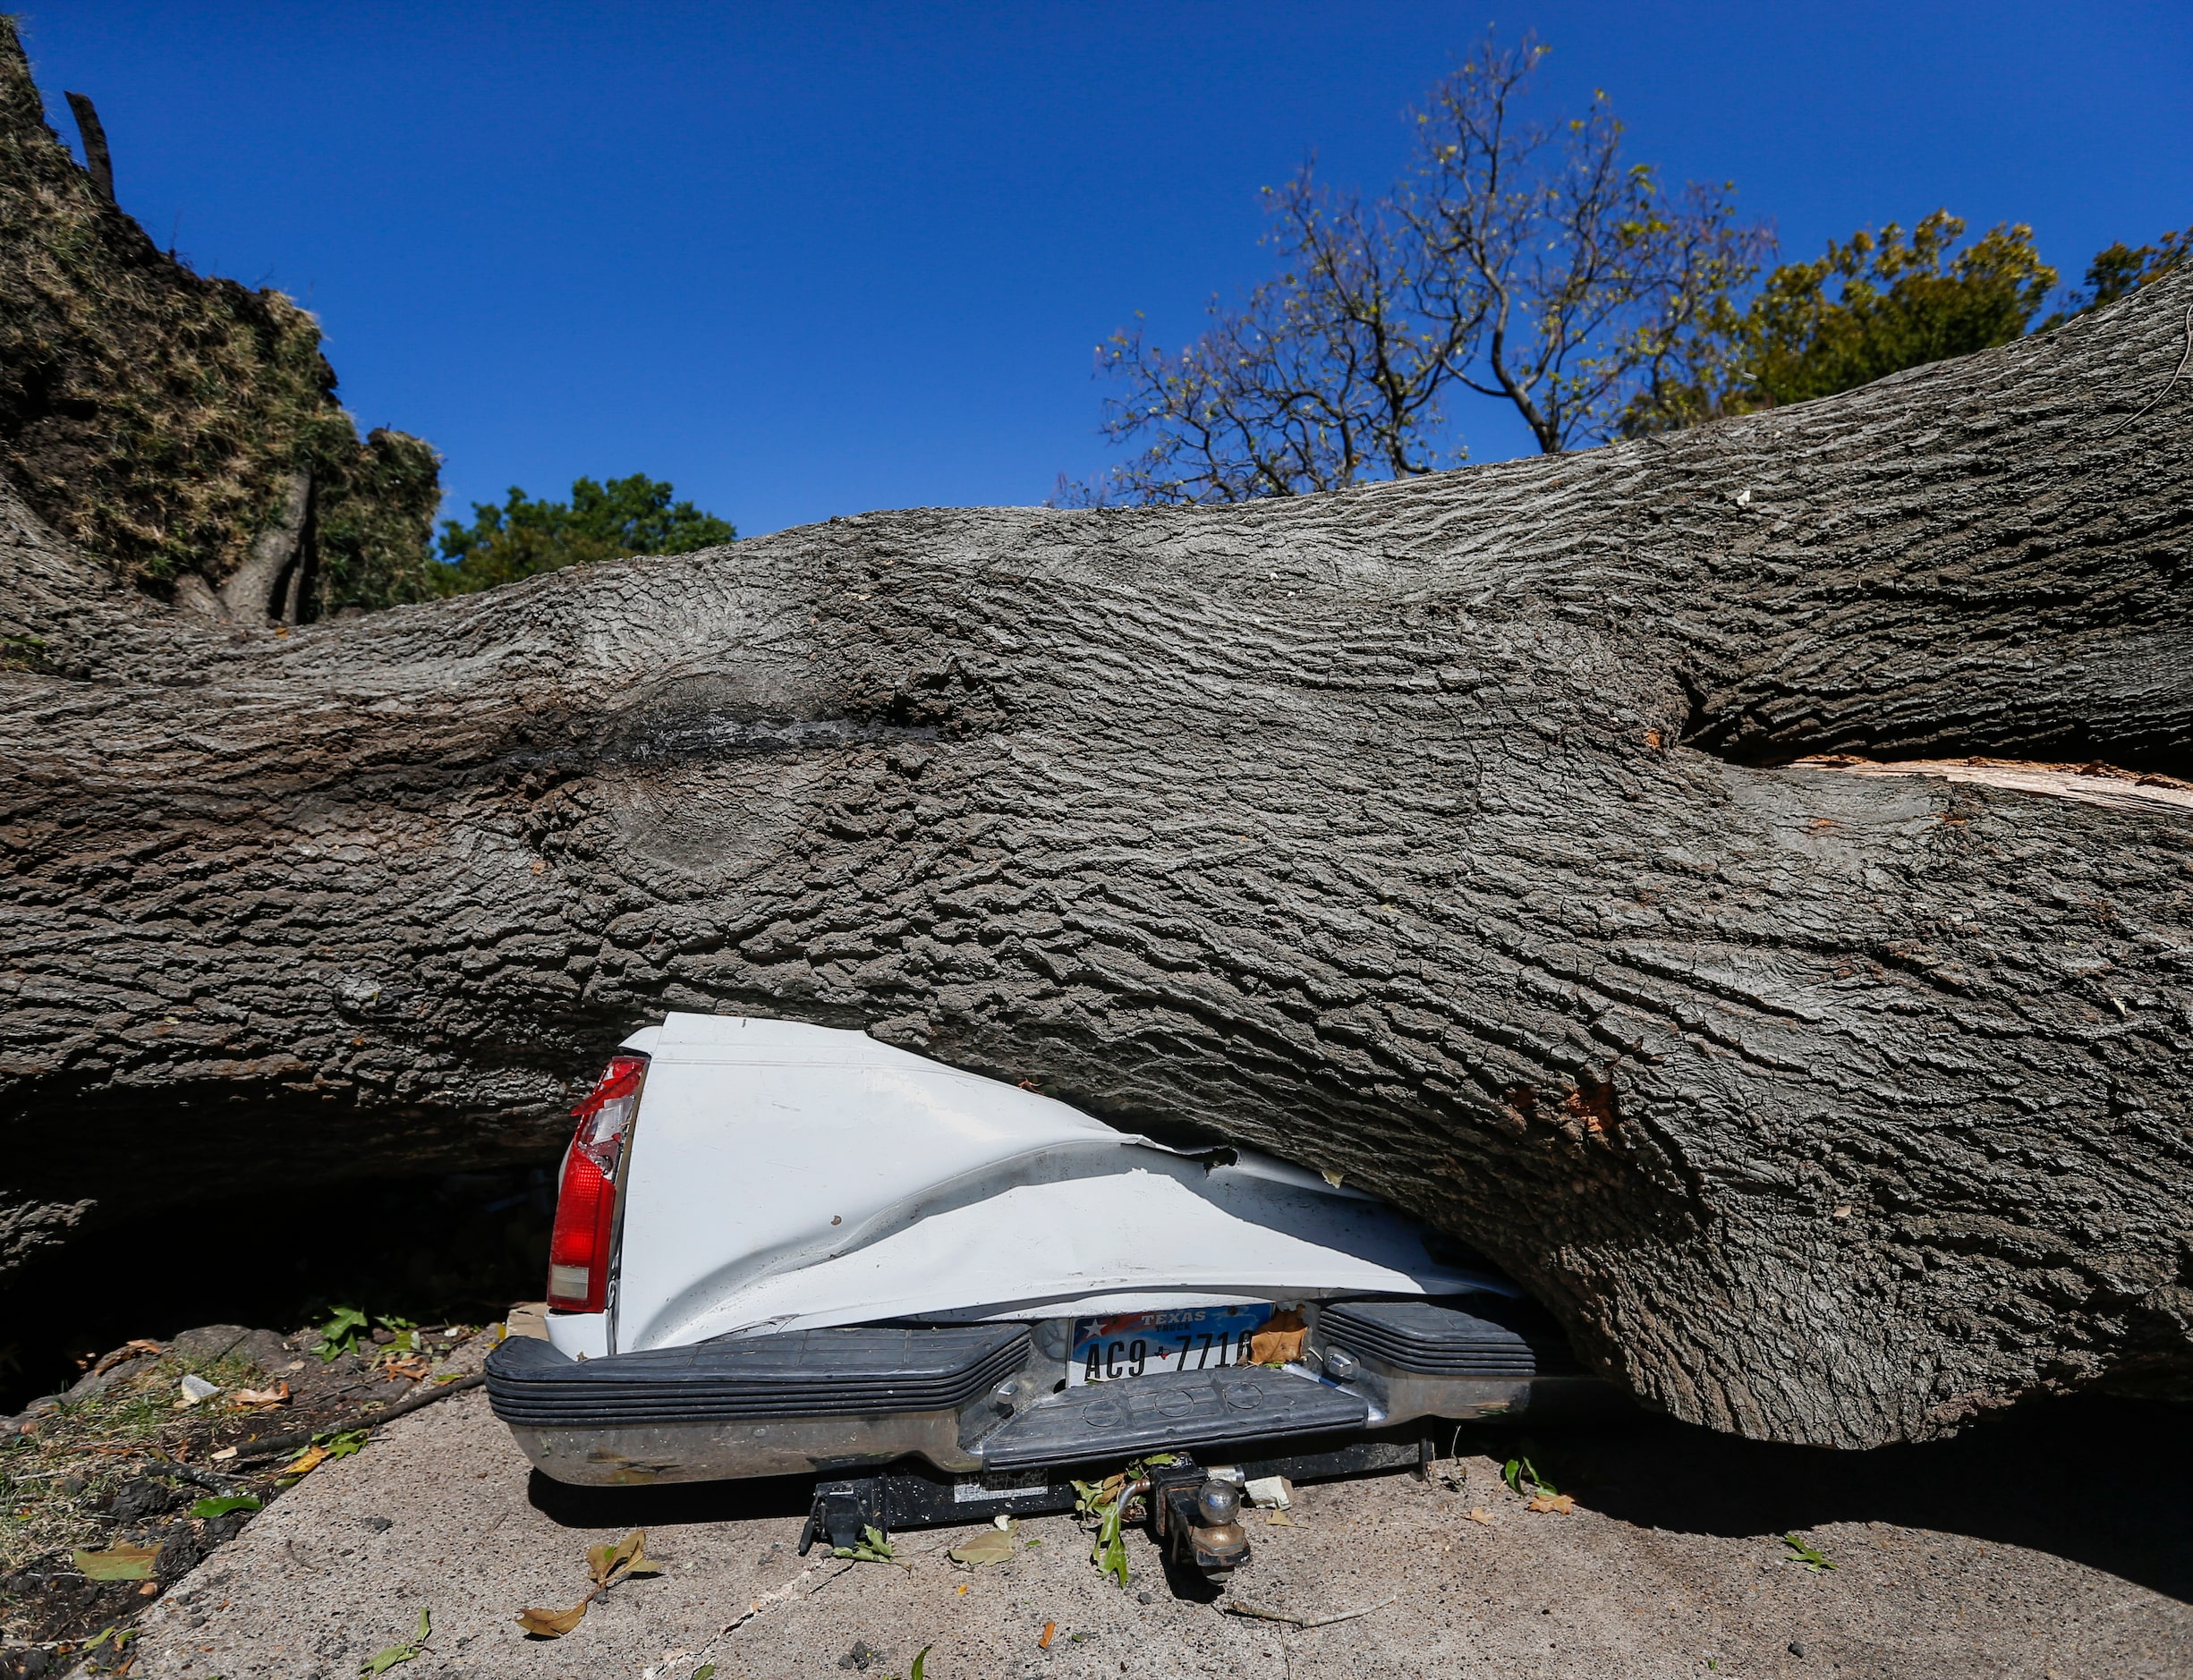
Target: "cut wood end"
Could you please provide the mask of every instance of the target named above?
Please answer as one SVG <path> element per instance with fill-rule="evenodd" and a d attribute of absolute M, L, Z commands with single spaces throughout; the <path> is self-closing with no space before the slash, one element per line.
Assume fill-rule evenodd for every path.
<path fill-rule="evenodd" d="M 1975 757 L 1959 759 L 1880 761 L 1836 753 L 1795 759 L 1794 768 L 1821 768 L 1868 776 L 1925 776 L 2067 799 L 2117 810 L 2146 810 L 2160 806 L 2193 810 L 2193 782 L 2155 773 L 2133 771 L 2101 763 L 2069 764 Z"/>

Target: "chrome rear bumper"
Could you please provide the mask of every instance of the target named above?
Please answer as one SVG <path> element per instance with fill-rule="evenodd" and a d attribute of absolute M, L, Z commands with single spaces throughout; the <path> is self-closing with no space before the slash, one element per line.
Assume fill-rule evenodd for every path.
<path fill-rule="evenodd" d="M 1451 1307 L 1409 1302 L 1329 1307 L 1314 1322 L 1304 1362 L 1282 1368 L 1230 1367 L 1067 1387 L 1064 1361 L 1043 1356 L 1021 1324 L 857 1328 L 728 1340 L 576 1362 L 533 1339 L 506 1341 L 488 1361 L 489 1400 L 532 1464 L 555 1481 L 582 1485 L 652 1484 L 861 1470 L 916 1457 L 949 1474 L 1024 1473 L 1170 1449 L 1203 1452 L 1346 1434 L 1430 1417 L 1455 1420 L 1510 1415 L 1605 1387 L 1578 1376 L 1565 1344 L 1531 1322 L 1521 1329 Z"/>

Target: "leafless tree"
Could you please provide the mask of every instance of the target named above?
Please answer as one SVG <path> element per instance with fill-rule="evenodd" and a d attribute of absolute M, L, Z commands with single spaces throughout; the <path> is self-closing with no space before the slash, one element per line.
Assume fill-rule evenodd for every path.
<path fill-rule="evenodd" d="M 1099 352 L 1105 368 L 1126 381 L 1127 394 L 1109 403 L 1103 431 L 1118 442 L 1155 435 L 1142 455 L 1109 474 L 1098 498 L 1160 503 L 1222 503 L 1345 487 L 1369 478 L 1410 476 L 1448 464 L 1432 442 L 1443 428 L 1438 397 L 1476 330 L 1474 320 L 1435 318 L 1424 308 L 1437 284 L 1385 207 L 1323 190 L 1309 169 L 1271 196 L 1275 222 L 1271 240 L 1287 250 L 1288 269 L 1254 290 L 1239 308 L 1211 305 L 1211 326 L 1197 342 L 1174 352 L 1147 344 L 1140 327 L 1117 334 Z"/>
<path fill-rule="evenodd" d="M 1511 48 L 1492 41 L 1436 87 L 1415 121 L 1416 165 L 1393 193 L 1369 205 L 1321 185 L 1311 165 L 1271 198 L 1271 242 L 1287 253 L 1287 268 L 1235 307 L 1212 302 L 1209 329 L 1193 344 L 1168 352 L 1132 328 L 1100 347 L 1100 367 L 1126 387 L 1109 403 L 1103 429 L 1115 442 L 1143 444 L 1143 454 L 1067 500 L 1226 503 L 1415 475 L 1466 458 L 1442 405 L 1454 386 L 1511 403 L 1545 453 L 1613 437 L 1627 409 L 1658 388 L 1709 375 L 1730 338 L 1732 293 L 1748 283 L 1772 246 L 1766 228 L 1738 223 L 1729 187 L 1666 189 L 1653 166 L 1621 160 L 1622 128 L 1603 92 L 1583 116 L 1550 128 L 1524 115 L 1532 80 L 1547 49 L 1527 38 Z"/>

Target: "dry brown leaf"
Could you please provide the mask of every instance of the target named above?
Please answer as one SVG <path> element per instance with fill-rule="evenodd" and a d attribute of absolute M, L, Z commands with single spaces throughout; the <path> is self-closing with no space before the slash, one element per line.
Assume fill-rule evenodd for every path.
<path fill-rule="evenodd" d="M 1262 1365 L 1280 1364 L 1300 1360 L 1308 1328 L 1301 1314 L 1290 1310 L 1275 1313 L 1252 1338 L 1250 1351 L 1252 1362 Z"/>
<path fill-rule="evenodd" d="M 1285 1510 L 1272 1509 L 1267 1514 L 1266 1525 L 1290 1526 L 1299 1525 Z"/>
<path fill-rule="evenodd" d="M 232 1404 L 240 1407 L 272 1407 L 285 1404 L 290 1397 L 291 1390 L 285 1379 L 268 1389 L 240 1388 L 231 1396 Z"/>
<path fill-rule="evenodd" d="M 544 1639 L 559 1638 L 573 1630 L 583 1617 L 590 1600 L 582 1599 L 569 1610 L 557 1611 L 537 1608 L 522 1610 L 516 1617 L 527 1634 Z"/>
<path fill-rule="evenodd" d="M 1568 1514 L 1573 1510 L 1575 1503 L 1573 1496 L 1540 1494 L 1528 1500 L 1526 1510 L 1539 1513 Z"/>
<path fill-rule="evenodd" d="M 1482 1507 L 1476 1507 L 1466 1513 L 1468 1519 L 1483 1525 L 1492 1526 L 1493 1520 L 1489 1511 Z"/>
<path fill-rule="evenodd" d="M 386 1362 L 384 1368 L 388 1374 L 398 1376 L 415 1381 L 424 1379 L 431 1370 L 430 1362 L 420 1355 L 415 1354 Z"/>
<path fill-rule="evenodd" d="M 310 1472 L 330 1456 L 330 1449 L 325 1445 L 314 1445 L 308 1447 L 281 1471 L 277 1473 L 283 1476 L 301 1476 Z"/>
<path fill-rule="evenodd" d="M 659 1567 L 644 1557 L 645 1531 L 635 1530 L 613 1545 L 606 1542 L 589 1548 L 587 1557 L 590 1573 L 597 1587 L 606 1586 L 621 1573 L 627 1574 L 649 1574 L 659 1573 Z"/>

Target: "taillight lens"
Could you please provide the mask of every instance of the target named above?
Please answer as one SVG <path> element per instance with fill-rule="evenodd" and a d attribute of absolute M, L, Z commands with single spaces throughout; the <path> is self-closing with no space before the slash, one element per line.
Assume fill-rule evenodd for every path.
<path fill-rule="evenodd" d="M 585 1100 L 573 1111 L 578 1124 L 565 1158 L 550 1248 L 548 1305 L 561 1311 L 598 1312 L 605 1310 L 615 1217 L 617 1172 L 648 1064 L 644 1056 L 615 1057 Z"/>

